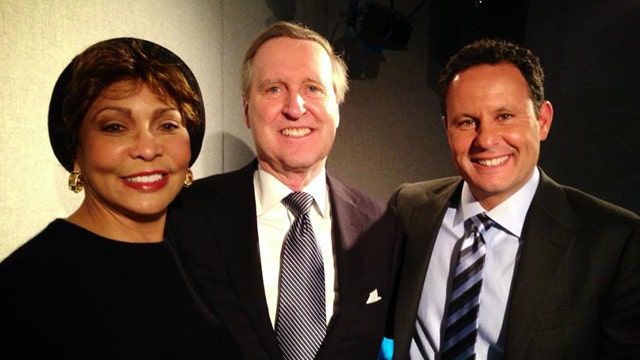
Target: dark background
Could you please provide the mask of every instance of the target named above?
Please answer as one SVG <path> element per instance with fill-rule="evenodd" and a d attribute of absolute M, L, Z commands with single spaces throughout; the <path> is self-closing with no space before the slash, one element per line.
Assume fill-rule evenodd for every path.
<path fill-rule="evenodd" d="M 350 66 L 351 88 L 341 109 L 341 121 L 335 146 L 328 163 L 329 171 L 346 182 L 360 187 L 384 201 L 399 184 L 455 174 L 440 117 L 438 102 L 433 86 L 444 61 L 463 44 L 484 36 L 497 36 L 510 39 L 527 47 L 540 57 L 546 76 L 546 96 L 554 107 L 554 119 L 549 138 L 543 142 L 539 164 L 553 179 L 640 213 L 640 141 L 640 29 L 640 0 L 561 0 L 557 1 L 513 0 L 415 0 L 374 2 L 338 0 L 312 1 L 285 1 L 267 0 L 276 18 L 302 21 L 329 38 L 337 48 L 344 50 Z"/>

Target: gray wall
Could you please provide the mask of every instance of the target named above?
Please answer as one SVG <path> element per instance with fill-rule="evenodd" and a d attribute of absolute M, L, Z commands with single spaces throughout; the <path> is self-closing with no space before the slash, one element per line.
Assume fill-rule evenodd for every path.
<path fill-rule="evenodd" d="M 637 99 L 640 88 L 640 0 L 562 0 L 550 2 L 530 0 L 527 9 L 528 17 L 523 25 L 524 44 L 540 56 L 547 77 L 546 96 L 554 104 L 555 115 L 549 139 L 543 143 L 540 164 L 547 173 L 558 181 L 576 187 L 640 213 L 640 194 L 636 189 L 640 184 L 640 103 Z M 467 20 L 465 14 L 452 18 L 439 18 L 435 1 L 427 1 L 412 17 L 413 32 L 406 51 L 383 51 L 384 58 L 377 77 L 373 79 L 352 81 L 346 104 L 342 108 L 342 119 L 336 144 L 328 164 L 329 171 L 348 182 L 359 186 L 385 201 L 396 186 L 403 182 L 434 178 L 455 173 L 441 123 L 437 97 L 430 86 L 434 70 L 439 70 L 433 59 L 433 32 L 439 28 L 430 23 L 441 21 L 440 28 L 449 22 L 460 23 Z M 317 18 L 311 19 L 316 28 L 330 36 L 340 12 L 348 10 L 349 1 L 327 0 L 326 23 Z M 408 15 L 421 4 L 420 0 L 395 1 L 395 9 Z M 379 1 L 388 5 L 392 2 Z"/>

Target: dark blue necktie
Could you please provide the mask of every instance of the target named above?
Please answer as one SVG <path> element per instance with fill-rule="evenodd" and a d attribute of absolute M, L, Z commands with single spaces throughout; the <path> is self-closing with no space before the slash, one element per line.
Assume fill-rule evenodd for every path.
<path fill-rule="evenodd" d="M 492 226 L 493 222 L 486 214 L 481 213 L 465 221 L 465 226 L 468 232 L 460 241 L 458 256 L 454 258 L 456 262 L 455 273 L 450 293 L 447 312 L 444 317 L 444 333 L 441 343 L 440 352 L 442 360 L 456 359 L 475 359 L 475 346 L 478 329 L 479 298 L 482 285 L 482 271 L 485 259 L 485 243 L 482 234 Z"/>

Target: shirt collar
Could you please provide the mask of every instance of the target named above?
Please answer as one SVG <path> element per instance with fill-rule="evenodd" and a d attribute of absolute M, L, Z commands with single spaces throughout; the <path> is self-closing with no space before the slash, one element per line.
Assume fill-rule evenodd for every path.
<path fill-rule="evenodd" d="M 501 227 L 517 237 L 521 236 L 523 226 L 525 217 L 537 188 L 540 178 L 539 169 L 535 167 L 532 175 L 528 181 L 521 188 L 508 198 L 490 211 L 486 211 L 475 198 L 472 194 L 466 181 L 463 184 L 460 204 L 454 220 L 454 225 L 462 222 L 469 218 L 478 214 L 484 212 Z"/>
<path fill-rule="evenodd" d="M 281 204 L 281 200 L 293 191 L 281 182 L 275 177 L 260 167 L 254 174 L 254 189 L 256 196 L 256 207 L 257 215 L 259 216 L 269 211 L 275 207 Z M 321 171 L 302 191 L 309 193 L 315 199 L 314 207 L 319 214 L 325 219 L 328 215 L 328 194 L 326 180 L 326 171 L 323 167 Z"/>

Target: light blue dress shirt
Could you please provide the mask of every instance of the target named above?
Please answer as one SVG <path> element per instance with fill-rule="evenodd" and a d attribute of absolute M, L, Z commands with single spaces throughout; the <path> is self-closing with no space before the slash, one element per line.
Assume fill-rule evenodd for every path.
<path fill-rule="evenodd" d="M 441 325 L 444 314 L 447 286 L 453 250 L 456 243 L 465 234 L 464 221 L 484 211 L 498 225 L 491 227 L 484 235 L 486 247 L 486 255 L 483 273 L 483 283 L 480 296 L 479 327 L 476 348 L 477 359 L 502 359 L 503 345 L 499 340 L 501 330 L 503 325 L 520 242 L 520 238 L 525 217 L 539 182 L 539 172 L 536 167 L 531 178 L 523 187 L 502 203 L 490 211 L 485 211 L 472 195 L 465 181 L 458 208 L 447 209 L 436 240 L 429 264 L 419 306 L 414 336 L 411 344 L 410 359 L 434 359 L 440 345 L 441 335 Z"/>

